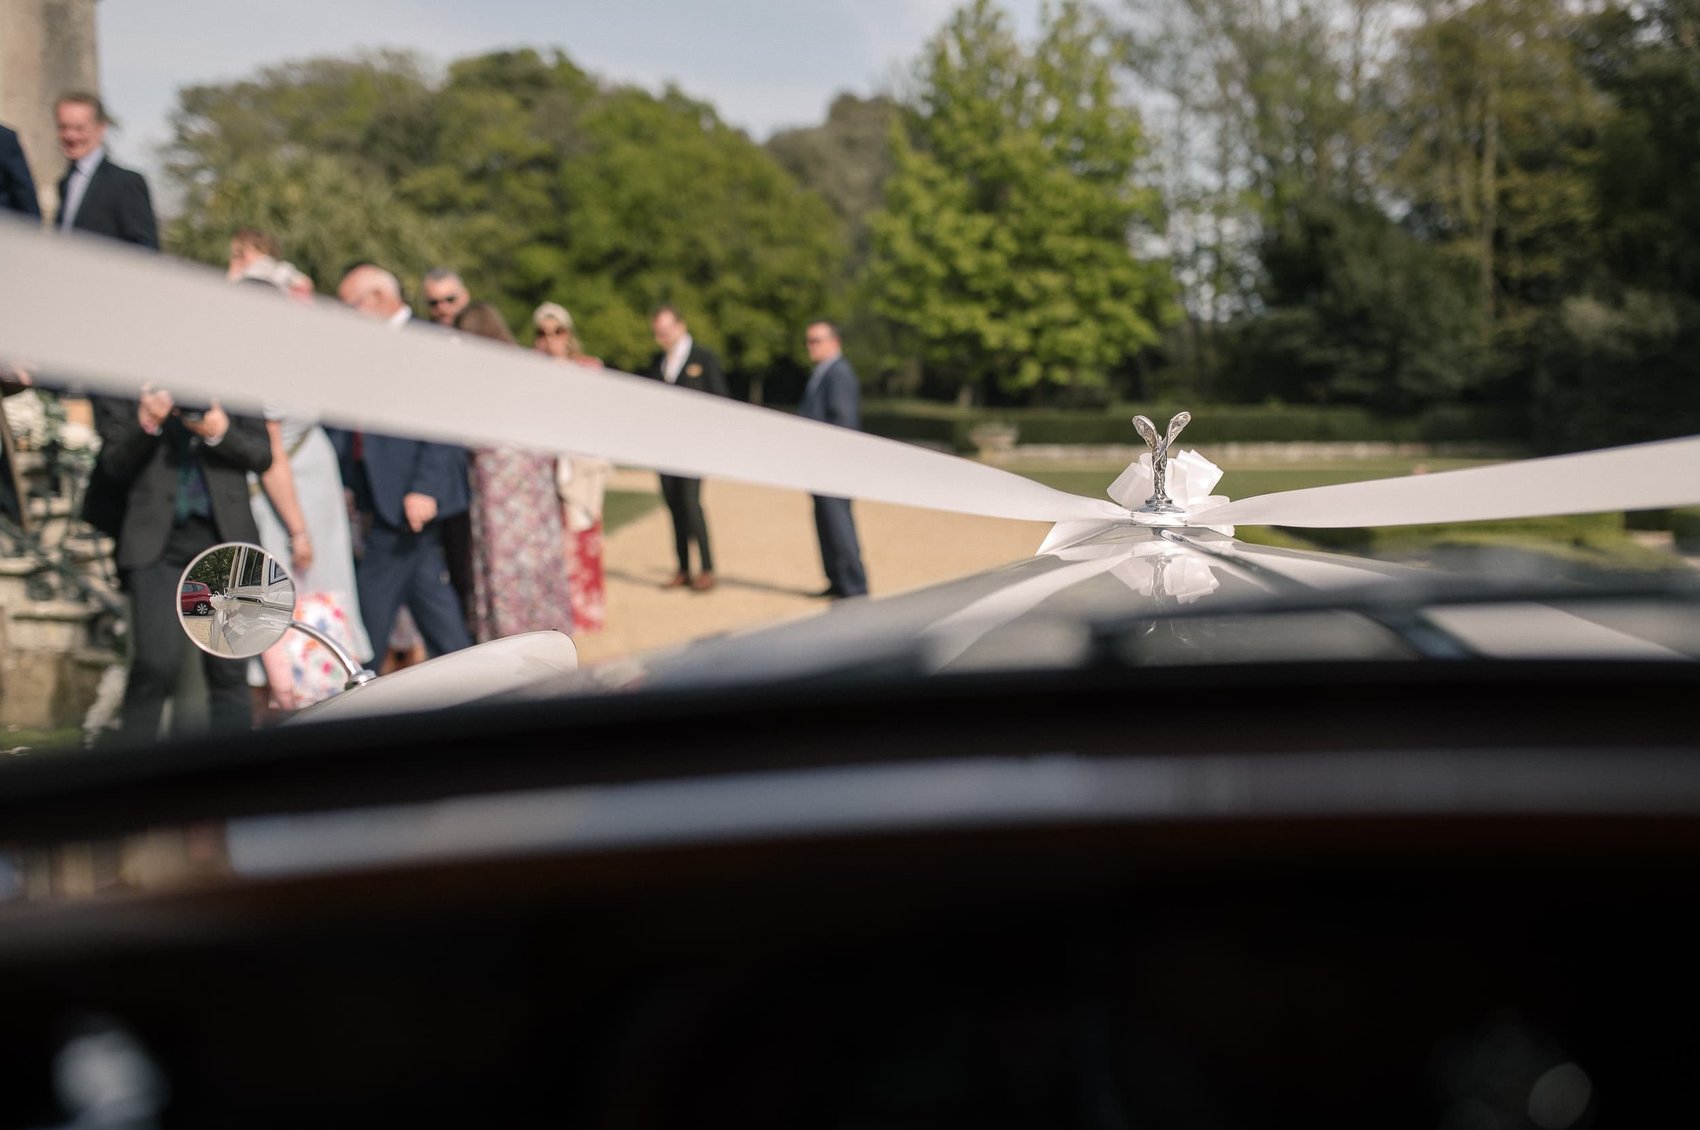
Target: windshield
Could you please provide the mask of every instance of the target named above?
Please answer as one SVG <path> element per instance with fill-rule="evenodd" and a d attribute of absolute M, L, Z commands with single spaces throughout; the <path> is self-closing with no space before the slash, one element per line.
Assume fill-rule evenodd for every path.
<path fill-rule="evenodd" d="M 11 614 L 67 598 L 80 610 L 42 655 L 102 652 L 106 665 L 27 690 L 13 717 L 44 746 L 276 726 L 347 693 L 361 673 L 389 675 L 503 639 L 554 631 L 571 639 L 535 671 L 500 662 L 393 708 L 692 683 L 1091 666 L 1540 657 L 1692 658 L 1693 450 L 1500 478 L 1469 475 L 1532 457 L 1693 434 L 1700 422 L 1668 359 L 1691 320 L 1676 243 L 1654 264 L 1627 234 L 1666 222 L 1655 185 L 1683 176 L 1674 156 L 1606 176 L 1592 156 L 1645 131 L 1659 62 L 1679 46 L 1664 8 L 1541 13 L 1478 26 L 1491 4 L 1334 28 L 1328 5 L 1268 15 L 1180 5 L 1165 16 L 972 3 L 888 48 L 905 81 L 876 88 L 871 56 L 826 109 L 731 98 L 712 64 L 681 91 L 620 70 L 596 35 L 564 54 L 528 26 L 522 49 L 362 55 L 330 32 L 309 61 L 282 62 L 250 43 L 247 77 L 199 75 L 193 58 L 148 64 L 183 85 L 174 105 L 107 139 L 111 107 L 75 93 L 21 133 L 45 222 L 71 237 L 26 249 L 40 293 L 130 288 L 108 347 L 21 309 L 6 337 L 10 558 L 22 583 Z M 289 576 L 295 631 L 249 659 L 199 671 L 166 636 L 222 637 L 225 602 L 268 603 Z M 1518 111 L 1490 121 L 1458 91 L 1480 62 L 1454 52 L 1457 31 L 1503 39 Z M 102 12 L 115 100 L 132 98 L 146 34 Z M 262 547 L 240 579 L 184 576 L 195 552 L 236 542 Z M 1239 82 L 1261 52 L 1288 59 L 1329 97 Z M 106 161 L 98 187 L 45 175 L 51 148 Z M 1431 592 L 1440 574 L 1487 582 L 1489 590 Z M 1381 482 L 1307 502 L 1286 492 Z M 1254 127 L 1278 104 L 1293 136 Z"/>
<path fill-rule="evenodd" d="M 116 4 L 7 4 L 0 81 L 0 1114 L 3 1127 L 399 1124 L 854 1126 L 1378 1125 L 1587 1127 L 1681 1104 L 1695 934 L 1684 913 L 1700 872 L 1700 578 L 1699 66 L 1693 0 L 1368 0 L 584 5 Z"/>

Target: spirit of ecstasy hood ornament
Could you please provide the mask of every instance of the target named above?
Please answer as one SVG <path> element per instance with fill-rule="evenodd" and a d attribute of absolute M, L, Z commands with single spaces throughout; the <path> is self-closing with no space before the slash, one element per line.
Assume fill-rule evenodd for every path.
<path fill-rule="evenodd" d="M 1151 463 L 1152 494 L 1135 513 L 1155 515 L 1184 515 L 1185 509 L 1174 504 L 1167 491 L 1168 454 L 1170 446 L 1191 420 L 1191 413 L 1182 411 L 1171 418 L 1166 433 L 1160 439 L 1152 420 L 1142 415 L 1136 415 L 1132 422 L 1141 437 L 1152 450 Z"/>
<path fill-rule="evenodd" d="M 1222 478 L 1222 470 L 1194 449 L 1172 453 L 1172 444 L 1192 419 L 1190 412 L 1178 412 L 1170 419 L 1166 432 L 1160 435 L 1149 417 L 1135 416 L 1132 423 L 1152 450 L 1128 465 L 1109 487 L 1106 494 L 1126 513 L 1120 520 L 1111 520 L 1109 525 L 1175 528 L 1200 528 L 1232 537 L 1233 526 L 1222 522 L 1199 526 L 1194 517 L 1228 504 L 1229 498 L 1209 493 Z M 1041 546 L 1039 553 L 1054 553 L 1090 538 L 1105 527 L 1104 520 L 1066 520 L 1056 523 Z"/>
<path fill-rule="evenodd" d="M 1194 450 L 1174 451 L 1172 444 L 1191 420 L 1191 413 L 1179 412 L 1170 421 L 1165 433 L 1160 434 L 1150 419 L 1139 415 L 1132 419 L 1137 430 L 1152 450 L 1129 465 L 1107 490 L 1108 496 L 1127 511 L 1127 516 L 1134 524 L 1150 527 L 1187 527 L 1195 525 L 1193 517 L 1228 503 L 1228 498 L 1209 493 L 1222 478 L 1222 470 Z M 1231 526 L 1213 524 L 1205 527 L 1231 535 Z"/>

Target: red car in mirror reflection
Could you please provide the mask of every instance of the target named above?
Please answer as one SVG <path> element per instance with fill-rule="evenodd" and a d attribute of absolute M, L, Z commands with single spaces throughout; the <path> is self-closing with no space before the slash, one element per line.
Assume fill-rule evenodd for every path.
<path fill-rule="evenodd" d="M 200 582 L 186 581 L 182 583 L 180 597 L 180 613 L 186 615 L 208 615 L 212 610 L 210 601 L 211 591 L 209 586 Z"/>

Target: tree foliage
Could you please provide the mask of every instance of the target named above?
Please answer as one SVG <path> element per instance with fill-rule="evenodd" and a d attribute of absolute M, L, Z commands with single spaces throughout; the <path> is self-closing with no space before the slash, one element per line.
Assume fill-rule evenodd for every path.
<path fill-rule="evenodd" d="M 1172 308 L 1168 266 L 1159 258 L 1136 257 L 1131 242 L 1156 226 L 1161 208 L 1155 192 L 1135 180 L 1144 140 L 1138 116 L 1119 95 L 1107 42 L 1096 16 L 1076 2 L 1048 9 L 1040 41 L 1031 51 L 1018 44 L 1003 13 L 987 0 L 977 0 L 957 12 L 925 51 L 902 124 L 894 136 L 895 170 L 887 184 L 885 208 L 873 221 L 874 247 L 866 282 L 874 309 L 906 333 L 924 363 L 961 390 L 1104 389 L 1111 372 L 1135 352 L 1154 343 Z"/>
<path fill-rule="evenodd" d="M 699 338 L 723 350 L 736 377 L 800 380 L 798 330 L 822 314 L 846 322 L 857 366 L 887 389 L 1061 404 L 1139 393 L 1338 403 L 1403 414 L 1455 399 L 1516 409 L 1550 446 L 1700 430 L 1691 376 L 1700 312 L 1700 0 L 1126 0 L 1114 24 L 1079 0 L 1046 6 L 1036 39 L 1021 41 L 994 0 L 966 0 L 929 41 L 897 95 L 838 98 L 822 124 L 780 133 L 760 147 L 691 96 L 608 85 L 563 56 L 519 49 L 457 60 L 438 72 L 403 54 L 312 60 L 182 92 L 169 164 L 185 205 L 167 237 L 177 251 L 219 262 L 234 227 L 266 227 L 325 290 L 351 259 L 383 261 L 411 283 L 429 265 L 453 265 L 518 326 L 540 300 L 565 302 L 592 350 L 628 368 L 650 355 L 647 310 L 662 300 L 680 304 Z"/>
<path fill-rule="evenodd" d="M 573 311 L 586 347 L 627 368 L 644 364 L 652 350 L 647 314 L 655 304 L 671 300 L 686 313 L 695 334 L 721 351 L 732 369 L 758 374 L 795 354 L 802 325 L 828 308 L 846 240 L 824 199 L 797 184 L 765 150 L 719 120 L 712 108 L 671 89 L 660 96 L 599 83 L 563 56 L 521 50 L 461 59 L 435 77 L 409 56 L 379 55 L 357 60 L 320 60 L 268 69 L 251 81 L 186 89 L 176 119 L 171 171 L 185 191 L 186 208 L 169 235 L 176 251 L 209 261 L 221 261 L 232 229 L 261 226 L 278 234 L 285 253 L 328 290 L 349 261 L 371 258 L 413 283 L 430 265 L 457 268 L 475 294 L 495 302 L 517 327 L 542 300 L 561 301 Z"/>

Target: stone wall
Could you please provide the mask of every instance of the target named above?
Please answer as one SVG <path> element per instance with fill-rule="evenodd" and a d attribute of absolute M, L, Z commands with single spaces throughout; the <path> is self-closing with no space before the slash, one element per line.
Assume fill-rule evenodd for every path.
<path fill-rule="evenodd" d="M 42 202 L 44 215 L 51 215 L 57 208 L 56 185 L 65 165 L 58 151 L 52 110 L 58 95 L 68 90 L 100 91 L 95 0 L 0 0 L 0 122 L 19 132 Z"/>
<path fill-rule="evenodd" d="M 25 451 L 18 455 L 27 480 L 32 527 L 26 535 L 7 523 L 0 533 L 0 726 L 50 730 L 83 725 L 108 669 L 120 664 L 125 621 L 123 602 L 112 581 L 111 542 L 72 517 L 82 479 L 72 474 L 51 475 L 49 463 L 42 453 Z"/>

